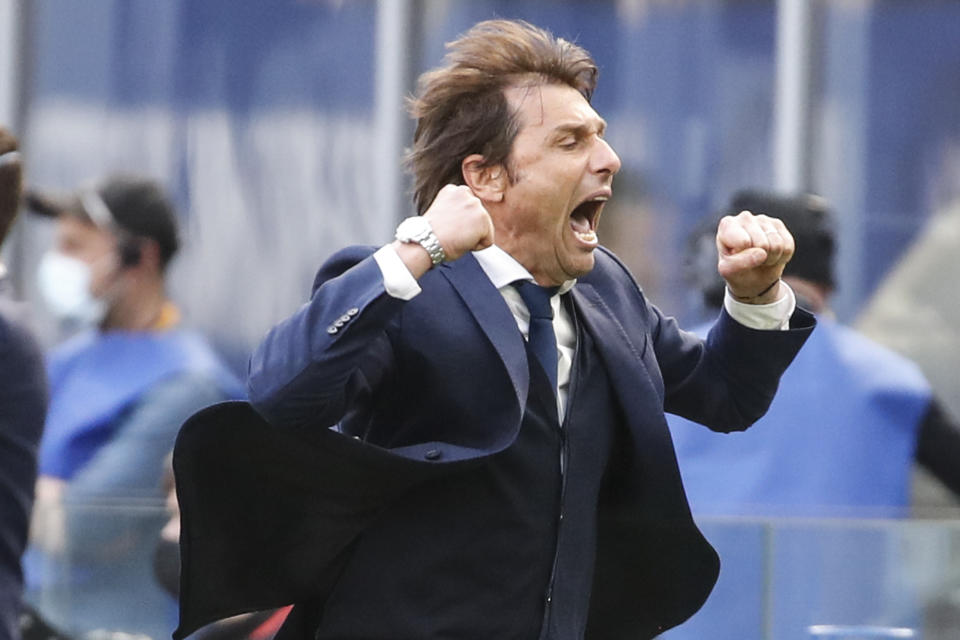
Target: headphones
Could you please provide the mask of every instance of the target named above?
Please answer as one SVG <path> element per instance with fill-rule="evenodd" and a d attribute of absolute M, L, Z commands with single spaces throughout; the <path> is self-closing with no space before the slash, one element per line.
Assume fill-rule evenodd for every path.
<path fill-rule="evenodd" d="M 130 268 L 140 263 L 142 256 L 142 239 L 134 236 L 120 227 L 108 206 L 98 192 L 94 189 L 87 189 L 82 192 L 80 196 L 82 207 L 97 227 L 111 231 L 117 239 L 117 250 L 121 268 Z"/>
<path fill-rule="evenodd" d="M 141 240 L 135 237 L 125 235 L 122 237 L 118 238 L 118 247 L 117 247 L 121 268 L 127 268 L 139 265 L 142 257 Z"/>

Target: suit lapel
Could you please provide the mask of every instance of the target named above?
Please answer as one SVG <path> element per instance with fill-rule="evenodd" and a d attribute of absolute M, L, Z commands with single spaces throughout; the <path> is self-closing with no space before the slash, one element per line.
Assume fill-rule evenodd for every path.
<path fill-rule="evenodd" d="M 526 405 L 529 388 L 529 371 L 523 339 L 516 325 L 516 321 L 500 294 L 483 271 L 478 262 L 470 253 L 452 263 L 444 264 L 440 270 L 457 292 L 475 318 L 501 359 L 506 368 L 517 398 L 517 407 L 521 412 Z"/>
<path fill-rule="evenodd" d="M 517 397 L 518 407 L 525 408 L 529 389 L 529 370 L 522 336 L 516 328 L 516 322 L 502 298 L 473 256 L 468 254 L 455 262 L 443 265 L 439 271 L 447 278 L 473 315 L 505 365 Z M 660 396 L 644 365 L 643 354 L 648 345 L 644 335 L 639 343 L 625 329 L 608 307 L 599 293 L 592 285 L 581 280 L 570 292 L 576 308 L 585 325 L 595 338 L 597 348 L 608 368 L 624 407 L 631 407 L 639 389 L 648 389 L 651 397 Z"/>
<path fill-rule="evenodd" d="M 632 326 L 629 332 L 611 311 L 598 291 L 588 283 L 579 282 L 571 292 L 586 329 L 591 332 L 597 349 L 607 369 L 634 441 L 637 464 L 653 477 L 659 478 L 658 489 L 666 495 L 680 490 L 680 478 L 670 434 L 663 411 L 663 398 L 647 367 L 656 365 L 656 359 L 645 351 L 653 347 L 643 326 Z M 681 494 L 677 504 L 687 505 Z M 643 487 L 637 487 L 638 496 L 643 493 Z M 628 475 L 634 482 L 640 476 Z M 626 321 L 632 320 L 621 312 Z"/>
<path fill-rule="evenodd" d="M 570 292 L 577 310 L 586 330 L 590 331 L 602 359 L 608 368 L 611 379 L 623 406 L 627 411 L 627 416 L 632 414 L 631 407 L 635 407 L 638 397 L 657 398 L 659 394 L 646 368 L 643 357 L 645 348 L 649 348 L 645 334 L 632 337 L 609 308 L 597 290 L 590 284 L 580 281 Z M 638 390 L 647 390 L 647 394 L 637 394 Z M 635 341 L 638 336 L 642 342 Z"/>

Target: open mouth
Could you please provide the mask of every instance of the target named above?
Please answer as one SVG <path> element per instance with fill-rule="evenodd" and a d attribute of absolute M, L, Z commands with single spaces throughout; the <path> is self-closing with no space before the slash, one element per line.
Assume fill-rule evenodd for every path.
<path fill-rule="evenodd" d="M 602 209 L 608 199 L 608 195 L 597 195 L 583 202 L 574 209 L 570 217 L 570 226 L 575 236 L 582 242 L 589 245 L 597 245 L 596 231 Z"/>

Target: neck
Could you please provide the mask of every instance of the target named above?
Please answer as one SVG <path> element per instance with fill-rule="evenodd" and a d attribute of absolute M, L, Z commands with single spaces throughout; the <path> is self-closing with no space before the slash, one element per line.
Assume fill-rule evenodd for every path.
<path fill-rule="evenodd" d="M 129 295 L 123 296 L 112 305 L 101 325 L 101 330 L 114 330 L 141 331 L 155 328 L 168 301 L 162 282 L 146 285 L 141 282 L 132 282 Z"/>

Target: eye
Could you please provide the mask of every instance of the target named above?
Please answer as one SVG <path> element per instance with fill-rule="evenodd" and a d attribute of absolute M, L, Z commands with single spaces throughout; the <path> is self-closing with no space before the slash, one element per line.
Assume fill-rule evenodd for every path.
<path fill-rule="evenodd" d="M 579 144 L 579 139 L 575 138 L 564 138 L 559 144 L 560 148 L 567 150 L 572 150 L 576 148 Z"/>

